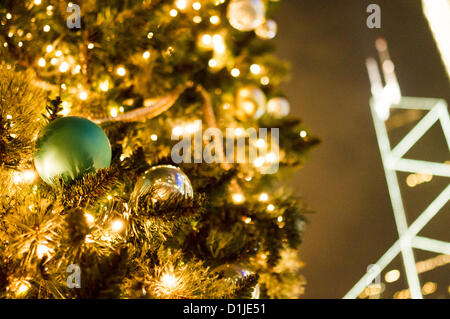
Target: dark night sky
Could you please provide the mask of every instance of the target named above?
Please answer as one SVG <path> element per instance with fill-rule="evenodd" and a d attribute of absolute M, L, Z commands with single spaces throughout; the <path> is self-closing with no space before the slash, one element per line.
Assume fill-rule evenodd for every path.
<path fill-rule="evenodd" d="M 308 282 L 305 298 L 341 298 L 364 273 L 368 265 L 374 262 L 398 239 L 374 130 L 368 104 L 370 89 L 364 62 L 368 55 L 375 56 L 373 45 L 375 38 L 380 35 L 387 38 L 403 94 L 407 96 L 428 97 L 439 97 L 450 101 L 448 80 L 433 39 L 423 15 L 420 0 L 283 0 L 276 17 L 280 28 L 276 42 L 278 49 L 277 55 L 292 62 L 292 80 L 284 86 L 291 101 L 292 113 L 302 118 L 315 135 L 322 139 L 323 143 L 313 151 L 308 162 L 291 183 L 316 213 L 310 216 L 310 224 L 307 228 L 301 252 L 302 257 L 307 263 L 304 272 Z M 366 28 L 366 8 L 369 3 L 378 3 L 382 9 L 382 29 L 375 31 Z M 439 130 L 431 138 L 431 150 L 444 160 L 450 160 L 444 145 L 437 144 Z M 448 240 L 448 218 L 434 224 L 430 232 Z M 438 184 L 435 188 L 425 187 L 409 197 L 417 200 L 430 201 Z M 417 252 L 418 261 L 434 255 Z M 400 259 L 396 258 L 392 266 L 401 269 Z M 444 271 L 439 275 L 448 278 L 448 264 Z M 403 273 L 399 288 L 406 288 Z M 415 202 L 408 207 L 420 208 L 422 204 Z M 408 216 L 410 222 L 414 216 Z M 449 210 L 449 205 L 443 209 Z"/>

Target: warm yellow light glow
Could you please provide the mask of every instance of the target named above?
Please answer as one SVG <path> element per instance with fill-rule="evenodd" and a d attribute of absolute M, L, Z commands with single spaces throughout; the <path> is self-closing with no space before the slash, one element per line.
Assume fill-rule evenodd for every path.
<path fill-rule="evenodd" d="M 178 15 L 178 11 L 176 9 L 172 9 L 173 10 L 170 10 L 169 14 L 171 15 L 169 16 L 176 17 Z"/>
<path fill-rule="evenodd" d="M 202 18 L 199 16 L 194 16 L 193 18 L 193 22 L 198 24 L 199 23 L 203 22 L 202 21 Z"/>
<path fill-rule="evenodd" d="M 149 39 L 152 39 L 154 35 L 154 33 L 153 32 L 149 32 L 147 35 L 148 40 Z"/>
<path fill-rule="evenodd" d="M 125 76 L 126 72 L 126 69 L 122 66 L 121 66 L 117 68 L 116 73 L 120 76 Z"/>
<path fill-rule="evenodd" d="M 7 13 L 6 16 L 6 17 L 8 20 L 12 18 L 12 17 L 11 13 Z"/>
<path fill-rule="evenodd" d="M 257 168 L 259 168 L 263 166 L 265 161 L 263 157 L 259 157 L 254 161 L 253 165 Z"/>
<path fill-rule="evenodd" d="M 239 193 L 234 193 L 236 194 L 232 194 L 232 199 L 235 204 L 240 204 L 244 202 L 245 200 L 245 196 L 244 198 L 243 194 Z"/>
<path fill-rule="evenodd" d="M 193 9 L 196 10 L 200 10 L 201 8 L 201 3 L 197 1 L 198 2 L 194 2 L 192 5 Z"/>
<path fill-rule="evenodd" d="M 58 57 L 62 56 L 62 51 L 61 50 L 57 50 L 55 53 L 55 56 Z"/>
<path fill-rule="evenodd" d="M 264 139 L 261 138 L 256 141 L 256 146 L 259 148 L 264 148 L 266 145 L 266 143 Z"/>
<path fill-rule="evenodd" d="M 100 90 L 104 91 L 104 92 L 108 91 L 109 87 L 109 81 L 107 80 L 100 82 L 99 86 Z"/>
<path fill-rule="evenodd" d="M 113 232 L 117 233 L 121 232 L 124 228 L 124 222 L 120 219 L 115 219 L 111 224 L 111 228 Z"/>
<path fill-rule="evenodd" d="M 145 60 L 146 59 L 150 58 L 150 52 L 149 51 L 145 51 L 142 56 Z"/>
<path fill-rule="evenodd" d="M 253 220 L 249 217 L 248 217 L 244 219 L 244 221 L 246 224 L 250 224 L 252 221 Z"/>
<path fill-rule="evenodd" d="M 307 136 L 307 132 L 303 130 L 300 132 L 300 137 L 303 138 L 305 138 Z"/>
<path fill-rule="evenodd" d="M 158 138 L 156 134 L 152 134 L 151 136 L 151 140 L 153 141 L 157 141 Z"/>
<path fill-rule="evenodd" d="M 118 113 L 118 112 L 117 108 L 114 108 L 114 107 L 110 109 L 110 115 L 113 117 L 117 117 Z"/>
<path fill-rule="evenodd" d="M 58 61 L 56 58 L 52 58 L 50 61 L 50 62 L 52 65 L 56 65 Z"/>
<path fill-rule="evenodd" d="M 263 77 L 262 77 L 260 81 L 262 85 L 266 86 L 267 85 L 271 82 L 270 81 L 269 77 L 265 76 Z"/>
<path fill-rule="evenodd" d="M 50 53 L 53 49 L 53 46 L 49 44 L 48 46 L 47 44 L 46 51 L 46 52 Z"/>
<path fill-rule="evenodd" d="M 396 269 L 390 271 L 385 274 L 385 281 L 389 283 L 391 283 L 397 281 L 400 277 L 400 271 Z"/>
<path fill-rule="evenodd" d="M 68 71 L 69 67 L 69 64 L 68 63 L 64 61 L 65 62 L 62 62 L 59 68 L 60 72 L 64 72 L 63 73 Z"/>
<path fill-rule="evenodd" d="M 95 221 L 95 220 L 94 216 L 88 213 L 86 213 L 84 214 L 86 222 L 90 225 L 93 225 Z"/>
<path fill-rule="evenodd" d="M 257 64 L 252 64 L 250 68 L 251 73 L 255 74 L 256 75 L 260 74 L 261 70 L 261 67 Z"/>
<path fill-rule="evenodd" d="M 208 63 L 209 67 L 213 68 L 217 66 L 217 61 L 214 59 L 210 59 Z"/>
<path fill-rule="evenodd" d="M 266 202 L 269 198 L 268 194 L 266 193 L 261 193 L 259 196 L 259 201 L 264 202 Z"/>
<path fill-rule="evenodd" d="M 277 220 L 280 224 L 283 220 L 283 217 L 282 216 L 278 216 Z"/>
<path fill-rule="evenodd" d="M 28 281 L 24 280 L 20 280 L 22 281 L 17 282 L 12 286 L 14 287 L 13 289 L 15 292 L 16 296 L 20 296 L 23 295 L 28 291 L 31 286 L 31 285 Z"/>
<path fill-rule="evenodd" d="M 176 6 L 178 9 L 183 10 L 185 9 L 187 5 L 187 1 L 185 0 L 177 0 L 175 4 L 176 4 Z"/>
<path fill-rule="evenodd" d="M 231 71 L 231 75 L 234 77 L 239 77 L 240 73 L 240 70 L 237 68 L 233 68 Z"/>
<path fill-rule="evenodd" d="M 41 0 L 34 0 L 34 4 L 36 5 L 40 5 L 41 4 Z"/>
<path fill-rule="evenodd" d="M 49 25 L 45 25 L 43 29 L 44 32 L 49 32 L 51 28 L 50 27 Z"/>
<path fill-rule="evenodd" d="M 218 24 L 220 22 L 220 18 L 217 16 L 212 16 L 210 19 L 210 23 L 214 25 Z"/>
<path fill-rule="evenodd" d="M 52 252 L 53 250 L 46 245 L 46 242 L 39 244 L 36 249 L 36 253 L 39 259 L 41 259 L 45 256 L 49 256 Z"/>
<path fill-rule="evenodd" d="M 44 58 L 40 58 L 38 61 L 38 65 L 41 67 L 44 67 L 46 64 L 46 62 Z"/>
<path fill-rule="evenodd" d="M 79 98 L 82 100 L 87 100 L 88 94 L 86 91 L 82 91 L 81 93 L 80 91 Z"/>
<path fill-rule="evenodd" d="M 94 48 L 94 44 L 93 43 L 89 43 L 87 47 L 89 48 L 87 49 L 93 49 Z"/>
<path fill-rule="evenodd" d="M 165 293 L 169 293 L 175 289 L 178 285 L 178 280 L 176 276 L 172 274 L 168 273 L 166 273 L 161 276 L 161 285 L 164 290 Z"/>
<path fill-rule="evenodd" d="M 211 45 L 212 41 L 212 39 L 211 35 L 207 34 L 204 34 L 202 37 L 202 41 L 204 45 L 208 46 Z"/>
<path fill-rule="evenodd" d="M 181 126 L 178 126 L 174 127 L 172 131 L 172 135 L 179 136 L 183 134 L 184 130 Z"/>
<path fill-rule="evenodd" d="M 270 213 L 271 212 L 275 210 L 275 206 L 273 204 L 269 204 L 267 207 L 267 209 Z"/>
<path fill-rule="evenodd" d="M 21 41 L 19 41 L 18 46 L 21 47 L 23 46 L 23 42 Z"/>

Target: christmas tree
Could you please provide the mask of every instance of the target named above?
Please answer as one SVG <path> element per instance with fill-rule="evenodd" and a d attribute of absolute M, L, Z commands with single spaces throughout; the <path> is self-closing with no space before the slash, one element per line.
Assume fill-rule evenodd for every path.
<path fill-rule="evenodd" d="M 280 182 L 303 164 L 309 150 L 317 143 L 299 119 L 288 116 L 289 104 L 280 86 L 288 74 L 289 65 L 273 56 L 275 45 L 270 41 L 276 34 L 276 22 L 270 19 L 279 2 L 266 0 L 115 0 L 107 1 L 81 0 L 77 2 L 37 0 L 3 0 L 0 5 L 1 68 L 0 74 L 0 298 L 298 298 L 304 289 L 299 250 L 307 209 L 302 200 L 290 195 Z"/>

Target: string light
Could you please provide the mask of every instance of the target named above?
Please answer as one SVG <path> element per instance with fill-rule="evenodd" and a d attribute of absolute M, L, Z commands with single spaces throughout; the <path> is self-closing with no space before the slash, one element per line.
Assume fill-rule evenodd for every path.
<path fill-rule="evenodd" d="M 161 291 L 165 294 L 169 294 L 173 292 L 177 287 L 179 284 L 179 279 L 174 275 L 170 273 L 164 273 L 161 277 L 161 287 L 160 285 Z"/>
<path fill-rule="evenodd" d="M 94 224 L 95 220 L 94 216 L 86 212 L 84 215 L 85 217 L 86 222 L 90 225 Z"/>
<path fill-rule="evenodd" d="M 39 259 L 41 259 L 45 256 L 50 256 L 50 255 L 53 251 L 51 248 L 46 245 L 47 243 L 48 242 L 44 242 L 40 244 L 39 244 L 36 249 L 36 253 Z"/>
<path fill-rule="evenodd" d="M 184 130 L 181 126 L 177 126 L 173 128 L 172 131 L 172 135 L 177 136 L 181 136 L 183 134 Z"/>
<path fill-rule="evenodd" d="M 217 16 L 212 16 L 210 19 L 210 23 L 214 25 L 218 24 L 220 22 L 220 18 Z"/>
<path fill-rule="evenodd" d="M 176 3 L 176 7 L 181 10 L 184 10 L 187 6 L 187 1 L 185 0 L 177 0 Z"/>
<path fill-rule="evenodd" d="M 111 227 L 112 231 L 116 233 L 120 233 L 124 228 L 124 222 L 120 219 L 116 219 L 111 223 Z"/>
<path fill-rule="evenodd" d="M 44 58 L 40 58 L 38 61 L 38 65 L 41 67 L 45 67 L 46 63 L 45 59 Z"/>
<path fill-rule="evenodd" d="M 217 66 L 217 61 L 214 59 L 210 59 L 208 63 L 209 67 L 213 68 Z"/>
<path fill-rule="evenodd" d="M 86 91 L 82 91 L 81 93 L 80 91 L 79 98 L 82 100 L 87 100 L 88 94 Z"/>
<path fill-rule="evenodd" d="M 260 81 L 262 85 L 266 86 L 269 85 L 270 81 L 269 77 L 265 76 L 263 77 L 262 77 Z"/>
<path fill-rule="evenodd" d="M 61 50 L 57 50 L 55 53 L 55 56 L 58 57 L 62 56 L 62 51 Z"/>
<path fill-rule="evenodd" d="M 68 71 L 69 67 L 69 64 L 68 63 L 64 61 L 65 62 L 62 62 L 59 68 L 60 72 L 64 73 Z"/>
<path fill-rule="evenodd" d="M 212 41 L 212 39 L 211 35 L 207 34 L 204 34 L 202 37 L 202 41 L 204 45 L 208 46 L 211 45 Z"/>
<path fill-rule="evenodd" d="M 172 9 L 173 10 L 170 10 L 169 14 L 171 15 L 169 16 L 176 17 L 178 15 L 178 11 L 176 9 Z"/>
<path fill-rule="evenodd" d="M 267 209 L 269 212 L 273 212 L 275 210 L 275 206 L 273 204 L 269 204 L 267 207 Z"/>
<path fill-rule="evenodd" d="M 117 117 L 118 113 L 117 109 L 115 108 L 111 108 L 110 113 L 111 116 L 113 117 Z"/>
<path fill-rule="evenodd" d="M 50 27 L 49 25 L 45 25 L 43 28 L 44 33 L 45 32 L 49 32 L 51 28 Z"/>
<path fill-rule="evenodd" d="M 41 4 L 41 0 L 34 0 L 34 4 L 36 5 L 40 5 Z"/>
<path fill-rule="evenodd" d="M 198 24 L 202 22 L 202 18 L 199 16 L 194 16 L 193 18 L 193 22 Z"/>
<path fill-rule="evenodd" d="M 198 2 L 194 2 L 192 5 L 193 9 L 198 11 L 199 10 L 201 9 L 201 3 L 197 1 Z"/>
<path fill-rule="evenodd" d="M 93 49 L 94 48 L 94 44 L 93 43 L 89 43 L 87 47 L 89 48 L 87 49 Z"/>
<path fill-rule="evenodd" d="M 48 53 L 50 53 L 53 49 L 53 47 L 50 43 L 48 46 L 47 44 L 46 51 Z"/>
<path fill-rule="evenodd" d="M 11 13 L 7 13 L 6 16 L 6 17 L 8 20 L 12 18 L 12 17 Z"/>
<path fill-rule="evenodd" d="M 52 65 L 56 65 L 58 61 L 56 58 L 52 58 L 50 61 L 50 62 Z"/>
<path fill-rule="evenodd" d="M 158 138 L 156 134 L 152 134 L 151 136 L 151 140 L 153 141 L 157 141 Z"/>
<path fill-rule="evenodd" d="M 100 82 L 99 86 L 100 90 L 105 92 L 108 91 L 109 87 L 109 81 L 107 80 Z"/>
<path fill-rule="evenodd" d="M 243 194 L 239 193 L 235 193 L 232 195 L 232 199 L 235 204 L 240 204 L 244 202 L 245 200 L 245 196 L 244 198 Z"/>
<path fill-rule="evenodd" d="M 266 202 L 268 199 L 269 198 L 267 193 L 261 193 L 259 196 L 259 201 L 264 202 Z"/>
<path fill-rule="evenodd" d="M 239 77 L 240 73 L 240 70 L 237 68 L 233 68 L 231 71 L 231 75 L 234 77 Z"/>
<path fill-rule="evenodd" d="M 149 39 L 152 39 L 154 35 L 154 33 L 153 32 L 149 32 L 147 35 L 148 40 Z"/>
<path fill-rule="evenodd" d="M 251 74 L 252 73 L 256 75 L 260 74 L 261 70 L 261 67 L 257 64 L 252 64 L 250 67 Z"/>
<path fill-rule="evenodd" d="M 385 274 L 385 281 L 389 283 L 391 283 L 397 281 L 400 277 L 400 271 L 396 269 L 390 271 Z"/>
<path fill-rule="evenodd" d="M 303 130 L 302 130 L 299 135 L 300 135 L 301 138 L 305 138 L 307 136 L 307 132 Z"/>
<path fill-rule="evenodd" d="M 120 76 L 125 76 L 126 72 L 125 68 L 121 66 L 119 68 L 118 66 L 116 73 Z"/>
<path fill-rule="evenodd" d="M 146 59 L 150 58 L 150 52 L 149 51 L 145 51 L 142 56 L 145 60 Z"/>

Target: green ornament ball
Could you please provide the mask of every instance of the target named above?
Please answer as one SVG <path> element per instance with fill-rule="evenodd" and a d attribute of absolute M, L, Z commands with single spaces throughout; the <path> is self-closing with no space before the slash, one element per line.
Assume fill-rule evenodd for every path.
<path fill-rule="evenodd" d="M 104 132 L 99 126 L 87 119 L 80 117 L 71 116 L 57 119 L 53 121 L 40 132 L 36 145 L 36 152 L 34 158 L 34 163 L 37 171 L 41 178 L 48 184 L 55 187 L 60 177 L 66 182 L 70 181 L 86 173 L 96 171 L 97 169 L 106 168 L 110 166 L 112 154 L 110 144 L 108 138 Z"/>

